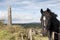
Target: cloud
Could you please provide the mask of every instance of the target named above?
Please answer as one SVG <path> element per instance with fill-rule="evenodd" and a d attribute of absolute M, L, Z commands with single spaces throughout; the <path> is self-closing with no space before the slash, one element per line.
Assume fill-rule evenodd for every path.
<path fill-rule="evenodd" d="M 22 13 L 14 12 L 16 13 L 12 13 L 12 19 L 13 23 L 25 23 L 36 22 L 40 22 L 39 19 L 40 21 L 40 16 L 39 18 L 37 14 L 35 14 L 37 16 L 33 16 L 35 15 L 33 14 L 27 14 L 29 13 L 25 14 L 27 13 Z M 0 16 L 1 14 L 0 19 L 4 19 L 7 23 L 8 17 L 8 12 L 6 11 L 0 11 Z"/>
<path fill-rule="evenodd" d="M 29 23 L 29 22 L 39 22 L 39 17 L 36 16 L 34 16 L 34 14 L 22 14 L 22 13 L 21 14 L 18 14 L 18 13 L 13 14 L 13 20 L 15 20 L 15 21 L 13 21 L 13 24 L 14 22 L 18 21 L 17 22 L 19 21 L 20 23 L 23 23 L 24 22 L 24 23 Z M 19 20 L 17 21 L 17 20 Z"/>
<path fill-rule="evenodd" d="M 8 0 L 10 1 L 7 0 L 0 2 L 0 7 L 1 9 L 0 10 L 4 13 L 0 15 L 3 15 L 4 15 L 4 18 L 7 18 L 7 14 L 8 5 L 11 5 L 12 9 L 12 18 L 14 23 L 17 22 L 15 23 L 20 23 L 33 22 L 40 22 L 40 16 L 41 18 L 40 10 L 41 8 L 45 10 L 47 9 L 45 8 L 50 8 L 52 11 L 53 12 L 57 14 L 58 16 L 59 21 L 60 19 L 60 15 L 59 17 L 60 13 L 59 15 L 60 11 L 59 12 L 60 8 L 60 0 Z M 3 16 L 1 16 L 1 17 L 2 17 Z M 6 13 L 6 14 L 5 14 L 5 13 Z"/>
<path fill-rule="evenodd" d="M 0 11 L 0 16 L 1 14 L 0 19 L 7 20 L 7 15 L 8 17 L 7 12 L 8 11 Z"/>

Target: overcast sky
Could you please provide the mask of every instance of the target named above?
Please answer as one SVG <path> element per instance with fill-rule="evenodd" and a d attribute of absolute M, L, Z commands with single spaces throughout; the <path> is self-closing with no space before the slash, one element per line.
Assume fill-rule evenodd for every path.
<path fill-rule="evenodd" d="M 7 20 L 7 15 L 8 17 L 7 13 L 8 15 L 8 5 L 11 5 L 12 11 L 12 17 L 13 23 L 27 23 L 36 22 L 40 22 L 40 18 L 41 16 L 40 11 L 41 7 L 43 10 L 47 10 L 45 9 L 50 8 L 52 12 L 53 12 L 59 16 L 57 17 L 59 21 L 60 19 L 60 0 L 0 0 L 0 19 L 4 19 Z"/>

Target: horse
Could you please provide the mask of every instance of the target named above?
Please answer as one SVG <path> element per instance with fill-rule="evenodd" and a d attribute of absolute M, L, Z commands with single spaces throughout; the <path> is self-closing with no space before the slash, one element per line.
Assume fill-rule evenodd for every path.
<path fill-rule="evenodd" d="M 41 14 L 42 15 L 40 21 L 41 21 L 42 31 L 43 29 L 42 33 L 44 37 L 45 36 L 47 32 L 49 40 L 53 40 L 52 38 L 52 35 L 53 31 L 55 36 L 54 37 L 55 39 L 54 40 L 59 40 L 58 37 L 59 32 L 60 34 L 60 28 L 59 24 L 60 22 L 57 18 L 57 14 L 56 14 L 53 12 L 48 8 L 46 9 L 48 10 L 43 11 L 43 9 L 40 10 Z"/>

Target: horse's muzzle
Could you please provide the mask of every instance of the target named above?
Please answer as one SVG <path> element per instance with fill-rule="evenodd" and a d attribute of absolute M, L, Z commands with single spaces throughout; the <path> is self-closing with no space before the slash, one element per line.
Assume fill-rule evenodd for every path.
<path fill-rule="evenodd" d="M 47 32 L 47 31 L 44 27 L 42 30 L 42 35 L 45 36 L 46 36 Z"/>

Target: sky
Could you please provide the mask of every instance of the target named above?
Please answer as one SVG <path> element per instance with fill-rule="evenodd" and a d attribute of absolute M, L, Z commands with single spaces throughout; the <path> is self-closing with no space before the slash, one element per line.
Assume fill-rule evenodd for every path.
<path fill-rule="evenodd" d="M 35 22 L 40 23 L 40 18 L 41 16 L 40 9 L 46 10 L 48 8 L 53 12 L 58 15 L 57 19 L 60 20 L 60 0 L 0 0 L 0 19 L 2 19 L 6 20 L 7 23 L 8 18 L 7 20 L 8 16 L 7 13 L 8 15 L 8 7 L 10 4 L 12 11 L 12 23 L 28 23 Z"/>

